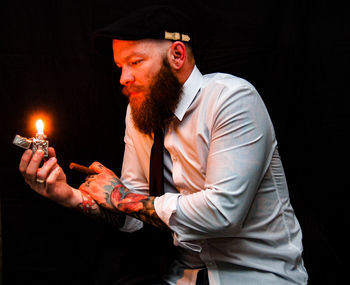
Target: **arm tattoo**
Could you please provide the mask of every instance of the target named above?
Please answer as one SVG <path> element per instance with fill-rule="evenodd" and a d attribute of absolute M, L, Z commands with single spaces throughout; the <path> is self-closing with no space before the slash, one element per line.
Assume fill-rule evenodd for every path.
<path fill-rule="evenodd" d="M 87 194 L 83 192 L 81 192 L 82 200 L 82 202 L 77 205 L 76 208 L 79 211 L 99 222 L 104 222 L 110 225 L 119 227 L 123 226 L 123 225 L 125 221 L 125 215 L 120 213 L 114 212 L 103 207 L 99 207 L 97 203 Z"/>
<path fill-rule="evenodd" d="M 169 229 L 159 217 L 156 212 L 154 207 L 154 203 L 155 197 L 134 193 L 133 193 L 127 188 L 119 181 L 119 184 L 115 185 L 111 193 L 110 197 L 110 201 L 114 208 L 121 212 L 136 218 L 142 221 L 150 224 L 159 228 L 169 230 Z"/>

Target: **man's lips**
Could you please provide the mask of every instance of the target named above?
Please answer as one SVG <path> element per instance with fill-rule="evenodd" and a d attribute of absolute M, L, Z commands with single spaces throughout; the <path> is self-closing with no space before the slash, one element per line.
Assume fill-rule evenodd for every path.
<path fill-rule="evenodd" d="M 138 91 L 134 91 L 136 92 L 129 92 L 127 96 L 130 98 L 133 97 L 139 97 L 143 95 L 142 92 Z"/>
<path fill-rule="evenodd" d="M 122 93 L 127 96 L 129 97 L 140 94 L 144 93 L 144 88 L 140 87 L 125 87 L 122 89 Z"/>

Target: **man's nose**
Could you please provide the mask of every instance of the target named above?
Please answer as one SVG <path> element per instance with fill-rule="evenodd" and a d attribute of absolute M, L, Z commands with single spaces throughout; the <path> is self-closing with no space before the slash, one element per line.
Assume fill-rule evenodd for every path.
<path fill-rule="evenodd" d="M 124 85 L 124 86 L 128 85 L 134 81 L 134 77 L 131 71 L 127 68 L 123 68 L 121 73 L 120 80 L 120 84 Z"/>

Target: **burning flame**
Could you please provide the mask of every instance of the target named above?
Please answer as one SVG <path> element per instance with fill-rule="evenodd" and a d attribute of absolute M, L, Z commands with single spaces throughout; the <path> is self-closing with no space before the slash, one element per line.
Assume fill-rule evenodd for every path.
<path fill-rule="evenodd" d="M 42 134 L 43 136 L 44 132 L 44 125 L 43 120 L 40 119 L 36 121 L 37 134 Z"/>

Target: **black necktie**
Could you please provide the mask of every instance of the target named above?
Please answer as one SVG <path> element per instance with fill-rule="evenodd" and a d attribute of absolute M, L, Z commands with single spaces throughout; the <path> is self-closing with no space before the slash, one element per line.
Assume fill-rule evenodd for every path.
<path fill-rule="evenodd" d="M 163 166 L 163 159 L 164 139 L 163 130 L 159 130 L 154 132 L 154 143 L 151 150 L 150 167 L 150 196 L 160 196 L 164 194 L 164 189 Z"/>
<path fill-rule="evenodd" d="M 176 254 L 175 248 L 173 245 L 173 239 L 171 234 L 167 231 L 161 230 L 155 227 L 145 225 L 144 228 L 152 246 L 150 247 L 153 249 L 152 254 L 152 259 L 157 261 L 153 269 L 158 272 L 160 276 L 166 272 L 171 264 L 175 258 Z M 164 147 L 164 135 L 162 130 L 154 132 L 154 142 L 151 150 L 150 167 L 150 189 L 149 191 L 151 196 L 160 196 L 164 194 L 164 178 L 163 171 L 164 167 L 163 163 Z"/>

